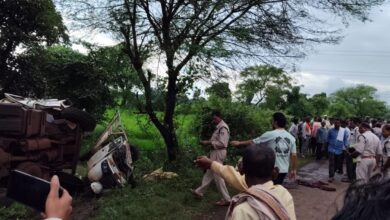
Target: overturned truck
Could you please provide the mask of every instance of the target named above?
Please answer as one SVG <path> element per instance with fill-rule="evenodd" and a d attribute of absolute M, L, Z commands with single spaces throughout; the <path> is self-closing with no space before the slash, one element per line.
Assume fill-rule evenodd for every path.
<path fill-rule="evenodd" d="M 86 112 L 71 106 L 70 101 L 53 99 L 41 100 L 26 98 L 6 93 L 5 98 L 0 101 L 0 186 L 6 186 L 8 176 L 11 170 L 16 169 L 44 179 L 48 179 L 55 174 L 59 175 L 61 184 L 71 192 L 78 191 L 85 186 L 89 187 L 89 181 L 94 192 L 98 193 L 104 188 L 110 188 L 117 185 L 121 186 L 131 181 L 133 169 L 133 157 L 137 157 L 135 148 L 129 146 L 126 135 L 120 122 L 120 116 L 117 114 L 97 142 L 92 151 L 92 156 L 88 162 L 88 177 L 83 181 L 73 178 L 79 161 L 81 141 L 84 133 L 94 130 L 96 123 L 92 116 Z M 134 152 L 132 156 L 131 147 Z"/>
<path fill-rule="evenodd" d="M 80 147 L 83 131 L 93 131 L 97 122 L 87 113 L 76 108 L 71 107 L 71 103 L 67 100 L 59 100 L 55 99 L 45 100 L 35 100 L 9 94 L 5 94 L 5 98 L 0 103 L 0 179 L 5 180 L 11 170 L 17 169 L 25 172 L 48 180 L 52 174 L 56 172 L 68 169 L 74 175 L 79 157 Z"/>

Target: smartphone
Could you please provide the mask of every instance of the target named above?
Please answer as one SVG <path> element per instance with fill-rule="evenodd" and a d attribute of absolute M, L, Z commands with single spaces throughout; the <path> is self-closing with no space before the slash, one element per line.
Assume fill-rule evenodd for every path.
<path fill-rule="evenodd" d="M 45 205 L 47 197 L 50 191 L 50 182 L 43 179 L 39 178 L 18 170 L 13 170 L 10 175 L 8 182 L 7 197 L 12 199 L 16 201 L 31 207 L 41 212 L 45 212 Z M 59 194 L 60 198 L 64 189 L 60 186 Z"/>

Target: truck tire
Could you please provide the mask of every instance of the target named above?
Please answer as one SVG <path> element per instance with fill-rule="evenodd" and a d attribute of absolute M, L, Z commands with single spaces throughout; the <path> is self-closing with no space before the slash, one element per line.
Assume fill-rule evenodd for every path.
<path fill-rule="evenodd" d="M 77 123 L 83 131 L 92 131 L 94 130 L 96 126 L 96 122 L 94 118 L 89 114 L 86 112 L 79 109 L 72 107 L 68 107 L 70 108 L 66 108 L 61 111 L 61 115 L 63 118 L 75 123 Z"/>

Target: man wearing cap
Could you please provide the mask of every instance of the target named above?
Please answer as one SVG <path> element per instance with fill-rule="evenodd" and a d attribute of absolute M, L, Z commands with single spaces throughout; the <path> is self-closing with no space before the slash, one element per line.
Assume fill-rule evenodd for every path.
<path fill-rule="evenodd" d="M 227 124 L 222 120 L 222 114 L 218 111 L 213 111 L 212 114 L 213 119 L 213 124 L 215 124 L 216 128 L 214 131 L 210 140 L 204 140 L 200 142 L 201 145 L 211 147 L 210 155 L 210 159 L 218 163 L 223 164 L 223 161 L 226 159 L 227 151 L 226 149 L 228 145 L 230 134 L 229 128 Z M 196 189 L 191 191 L 194 195 L 201 198 L 206 190 L 213 180 L 216 184 L 217 188 L 222 195 L 222 199 L 216 203 L 216 205 L 225 206 L 229 205 L 231 198 L 227 189 L 225 183 L 224 179 L 219 176 L 212 171 L 211 170 L 207 170 L 203 177 L 202 181 L 201 186 Z"/>
<path fill-rule="evenodd" d="M 360 161 L 358 161 L 356 169 L 356 176 L 357 180 L 363 180 L 367 182 L 370 178 L 375 170 L 379 167 L 379 162 L 382 155 L 382 151 L 381 144 L 379 138 L 375 134 L 371 132 L 369 124 L 364 122 L 360 124 L 359 129 L 360 134 L 357 138 L 357 143 L 355 149 L 356 151 L 351 155 L 354 157 L 360 157 Z"/>

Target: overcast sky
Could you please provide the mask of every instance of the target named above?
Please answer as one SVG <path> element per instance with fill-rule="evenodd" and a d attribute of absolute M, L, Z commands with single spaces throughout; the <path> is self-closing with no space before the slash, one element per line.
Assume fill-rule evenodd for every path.
<path fill-rule="evenodd" d="M 349 27 L 345 28 L 343 32 L 344 39 L 337 45 L 320 45 L 315 47 L 315 51 L 308 53 L 308 57 L 298 63 L 298 72 L 293 74 L 303 86 L 302 92 L 312 95 L 316 93 L 325 92 L 329 94 L 340 88 L 360 84 L 372 85 L 378 89 L 379 98 L 390 104 L 390 4 L 388 3 L 379 8 L 375 8 L 372 12 L 370 18 L 373 21 L 364 23 L 357 21 L 351 22 Z"/>
<path fill-rule="evenodd" d="M 330 94 L 343 87 L 351 86 L 361 84 L 372 85 L 378 89 L 378 94 L 380 99 L 386 101 L 390 106 L 390 2 L 380 7 L 376 8 L 371 12 L 370 21 L 363 23 L 359 21 L 352 21 L 348 27 L 342 27 L 344 39 L 338 45 L 317 45 L 313 51 L 309 51 L 306 58 L 296 62 L 297 72 L 291 74 L 297 79 L 298 84 L 303 86 L 301 91 L 310 95 L 322 92 Z M 71 36 L 84 39 L 89 35 L 90 41 L 104 45 L 113 45 L 117 43 L 107 36 L 100 34 L 96 35 L 79 30 L 80 31 L 71 31 Z M 74 47 L 83 50 L 82 48 L 76 46 Z M 165 72 L 160 69 L 159 72 Z"/>

